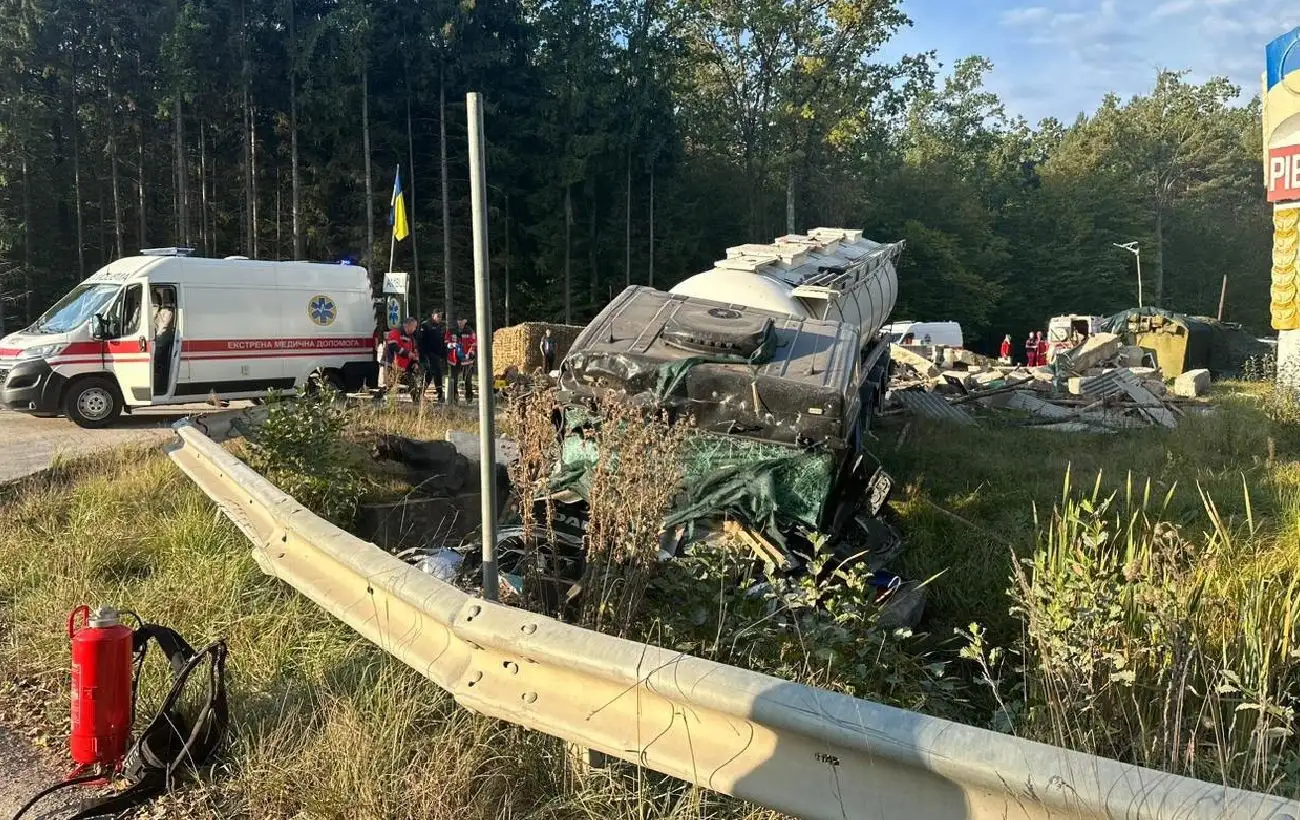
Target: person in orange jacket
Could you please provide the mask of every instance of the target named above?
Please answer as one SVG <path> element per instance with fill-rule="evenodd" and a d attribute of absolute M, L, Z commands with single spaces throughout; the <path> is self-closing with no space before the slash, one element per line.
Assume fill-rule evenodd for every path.
<path fill-rule="evenodd" d="M 447 331 L 446 335 L 447 357 L 449 368 L 448 402 L 454 403 L 456 399 L 456 390 L 458 381 L 463 381 L 466 402 L 473 402 L 472 374 L 477 354 L 477 340 L 475 332 L 466 319 L 462 318 L 457 321 L 457 326 Z"/>

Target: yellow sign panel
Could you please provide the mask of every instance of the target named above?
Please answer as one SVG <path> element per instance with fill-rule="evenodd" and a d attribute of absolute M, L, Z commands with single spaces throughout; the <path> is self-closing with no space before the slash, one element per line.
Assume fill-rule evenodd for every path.
<path fill-rule="evenodd" d="M 1273 225 L 1273 251 L 1270 298 L 1272 328 L 1279 330 L 1300 330 L 1300 282 L 1297 277 L 1300 260 L 1300 27 L 1274 40 L 1266 47 L 1266 71 L 1263 77 L 1262 117 L 1264 178 L 1268 200 L 1274 204 Z"/>

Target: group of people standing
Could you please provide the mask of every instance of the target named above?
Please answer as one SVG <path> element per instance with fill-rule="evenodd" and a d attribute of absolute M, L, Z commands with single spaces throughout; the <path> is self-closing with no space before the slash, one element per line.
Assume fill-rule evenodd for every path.
<path fill-rule="evenodd" d="M 477 338 L 474 330 L 464 318 L 459 319 L 454 327 L 445 326 L 440 312 L 434 311 L 423 324 L 413 317 L 408 317 L 401 326 L 389 330 L 381 355 L 381 364 L 409 382 L 414 396 L 418 399 L 431 384 L 435 389 L 438 402 L 456 401 L 458 386 L 462 386 L 466 403 L 473 401 L 473 373 L 477 355 Z M 448 383 L 444 388 L 444 374 Z"/>
<path fill-rule="evenodd" d="M 1042 331 L 1030 332 L 1024 343 L 1026 367 L 1046 366 L 1048 363 L 1049 345 Z M 1007 334 L 1004 338 L 1000 350 L 1000 360 L 1010 365 L 1013 355 L 1013 345 L 1011 335 Z"/>

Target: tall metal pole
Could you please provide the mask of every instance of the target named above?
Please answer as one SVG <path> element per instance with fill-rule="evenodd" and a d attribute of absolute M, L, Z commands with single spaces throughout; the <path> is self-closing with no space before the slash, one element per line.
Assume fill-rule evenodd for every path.
<path fill-rule="evenodd" d="M 1140 247 L 1137 247 L 1134 251 L 1136 259 L 1138 287 L 1138 306 L 1139 308 L 1143 307 L 1143 292 L 1140 257 Z"/>
<path fill-rule="evenodd" d="M 1224 314 L 1226 297 L 1226 292 L 1228 281 L 1228 277 L 1225 273 L 1222 280 L 1221 292 L 1218 309 L 1217 320 L 1221 322 Z"/>
<path fill-rule="evenodd" d="M 496 555 L 496 467 L 490 278 L 489 274 L 484 143 L 481 101 L 478 92 L 467 93 L 467 111 L 473 231 L 476 318 L 478 341 L 477 371 L 479 386 L 479 407 L 482 558 L 483 597 L 487 600 L 497 600 L 499 591 Z"/>

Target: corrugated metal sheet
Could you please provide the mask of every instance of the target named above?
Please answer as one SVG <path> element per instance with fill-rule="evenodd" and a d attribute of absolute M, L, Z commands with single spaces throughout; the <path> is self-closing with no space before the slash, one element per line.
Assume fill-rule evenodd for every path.
<path fill-rule="evenodd" d="M 969 426 L 975 424 L 974 419 L 963 410 L 948 403 L 942 395 L 925 391 L 915 390 L 895 392 L 894 396 L 903 406 L 916 413 L 927 417 Z"/>
<path fill-rule="evenodd" d="M 1128 394 L 1127 387 L 1139 385 L 1137 377 L 1130 371 L 1126 369 L 1117 369 L 1103 375 L 1081 379 L 1080 388 L 1081 393 L 1088 396 L 1103 397 Z"/>
<path fill-rule="evenodd" d="M 1008 403 L 1008 407 L 1030 413 L 1038 417 L 1069 419 L 1075 418 L 1078 414 L 1077 410 L 1060 406 L 1043 400 L 1028 391 L 1018 391 L 1013 393 Z"/>

